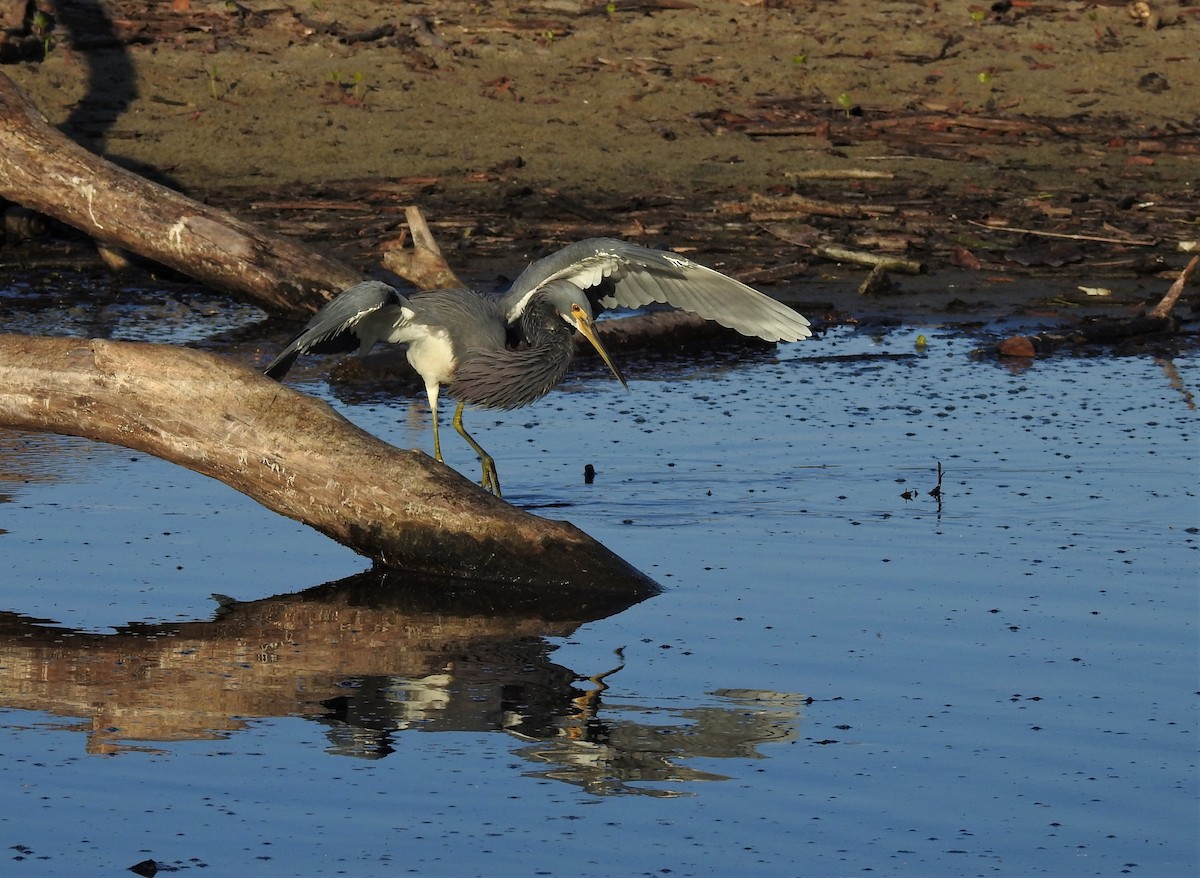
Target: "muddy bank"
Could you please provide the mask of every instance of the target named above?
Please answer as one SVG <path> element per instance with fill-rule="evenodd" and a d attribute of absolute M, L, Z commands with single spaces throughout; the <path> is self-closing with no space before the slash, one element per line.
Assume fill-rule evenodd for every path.
<path fill-rule="evenodd" d="M 317 244 L 370 272 L 403 235 L 403 205 L 421 203 L 457 269 L 473 280 L 491 279 L 568 240 L 603 233 L 669 244 L 763 285 L 796 278 L 812 308 L 851 293 L 865 274 L 813 256 L 813 244 L 832 243 L 914 259 L 941 279 L 947 270 L 970 282 L 985 273 L 1056 275 L 1092 287 L 1098 277 L 1130 280 L 1179 269 L 1196 237 L 1199 66 L 1195 62 L 1200 6 L 1162 3 L 1157 29 L 1131 17 L 1124 3 L 962 5 L 874 0 L 850 7 L 816 2 L 507 3 L 90 2 L 59 0 L 52 25 L 28 57 L 0 68 L 30 93 L 53 123 L 100 153 L 257 222 Z M 29 47 L 29 27 L 14 30 L 8 45 Z M 3 264 L 16 264 L 10 241 Z"/>

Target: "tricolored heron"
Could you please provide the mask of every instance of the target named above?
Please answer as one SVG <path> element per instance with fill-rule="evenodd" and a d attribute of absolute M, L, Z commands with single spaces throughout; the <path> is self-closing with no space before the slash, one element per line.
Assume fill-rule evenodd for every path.
<path fill-rule="evenodd" d="M 499 497 L 501 490 L 493 459 L 465 429 L 461 418 L 465 403 L 494 409 L 513 409 L 533 403 L 562 381 L 573 356 L 573 333 L 576 329 L 588 339 L 620 382 L 628 384 L 596 334 L 592 320 L 602 310 L 619 307 L 638 308 L 654 303 L 671 305 L 740 332 L 769 341 L 798 341 L 811 335 L 808 321 L 794 310 L 729 277 L 675 254 L 613 239 L 598 238 L 574 243 L 528 266 L 502 295 L 490 296 L 461 288 L 402 294 L 383 282 L 369 281 L 351 287 L 325 305 L 264 371 L 267 376 L 281 380 L 300 354 L 358 351 L 363 356 L 378 342 L 405 344 L 408 361 L 424 381 L 432 415 L 435 459 L 442 461 L 437 405 L 443 385 L 458 402 L 452 425 L 481 459 L 483 487 Z"/>

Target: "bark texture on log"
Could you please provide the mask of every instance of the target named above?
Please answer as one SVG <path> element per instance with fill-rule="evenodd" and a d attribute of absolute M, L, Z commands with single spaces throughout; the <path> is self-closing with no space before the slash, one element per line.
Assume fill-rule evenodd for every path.
<path fill-rule="evenodd" d="M 295 241 L 258 228 L 227 213 L 202 204 L 123 169 L 91 153 L 53 129 L 22 91 L 0 72 L 0 196 L 81 229 L 102 244 L 125 249 L 190 276 L 217 289 L 275 312 L 308 315 L 334 294 L 362 280 L 362 273 Z"/>
<path fill-rule="evenodd" d="M 569 523 L 542 519 L 507 505 L 419 451 L 399 451 L 351 424 L 325 403 L 289 389 L 251 370 L 198 350 L 140 343 L 0 335 L 0 426 L 81 436 L 143 451 L 217 479 L 275 511 L 305 523 L 381 565 L 466 580 L 531 584 L 581 593 L 654 594 L 654 583 Z"/>

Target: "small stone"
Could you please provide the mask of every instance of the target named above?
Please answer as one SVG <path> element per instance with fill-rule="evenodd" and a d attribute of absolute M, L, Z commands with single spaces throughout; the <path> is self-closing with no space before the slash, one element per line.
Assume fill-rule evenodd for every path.
<path fill-rule="evenodd" d="M 998 351 L 1000 355 L 1010 357 L 1032 358 L 1036 356 L 1036 352 L 1032 342 L 1028 337 L 1022 336 L 1014 336 L 1001 341 L 998 346 Z"/>

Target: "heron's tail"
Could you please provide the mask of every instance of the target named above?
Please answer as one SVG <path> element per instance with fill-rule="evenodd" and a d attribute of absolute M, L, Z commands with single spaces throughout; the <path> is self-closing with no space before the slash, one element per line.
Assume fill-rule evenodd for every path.
<path fill-rule="evenodd" d="M 268 377 L 278 381 L 283 379 L 294 364 L 300 353 L 300 349 L 289 346 L 264 369 L 264 374 Z"/>

